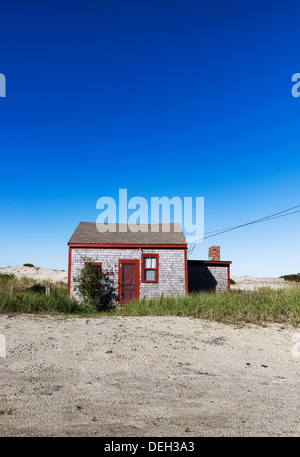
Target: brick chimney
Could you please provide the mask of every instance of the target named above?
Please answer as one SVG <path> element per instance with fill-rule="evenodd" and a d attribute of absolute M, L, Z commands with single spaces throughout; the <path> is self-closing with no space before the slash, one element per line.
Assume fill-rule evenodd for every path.
<path fill-rule="evenodd" d="M 220 261 L 220 246 L 212 246 L 209 248 L 208 255 L 209 259 L 215 261 Z"/>

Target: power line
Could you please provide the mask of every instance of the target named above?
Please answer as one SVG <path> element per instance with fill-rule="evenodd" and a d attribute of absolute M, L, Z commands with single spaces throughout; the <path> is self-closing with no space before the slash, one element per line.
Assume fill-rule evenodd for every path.
<path fill-rule="evenodd" d="M 239 228 L 243 227 L 257 223 L 263 222 L 269 220 L 276 219 L 280 217 L 283 217 L 300 212 L 300 210 L 289 212 L 293 209 L 300 208 L 300 204 L 295 206 L 287 209 L 256 220 L 243 224 L 227 228 L 214 231 L 207 232 L 205 233 L 203 238 L 201 239 L 196 240 L 195 242 L 203 240 L 212 237 L 220 235 L 220 234 L 235 230 Z M 211 235 L 207 236 L 205 236 L 209 234 Z M 288 214 L 283 214 L 283 213 L 287 213 Z"/>
<path fill-rule="evenodd" d="M 287 209 L 273 214 L 253 221 L 245 224 L 240 225 L 222 229 L 217 230 L 213 231 L 206 232 L 204 235 L 208 235 L 206 234 L 221 232 L 241 227 L 245 225 L 251 224 L 266 220 L 273 217 L 278 215 L 289 211 L 293 209 L 298 208 L 300 207 L 300 205 L 297 205 L 293 207 Z M 292 212 L 291 214 L 293 214 Z"/>
<path fill-rule="evenodd" d="M 267 217 L 260 220 L 255 221 L 244 224 L 225 230 L 219 232 L 209 236 L 206 236 L 202 239 L 205 239 L 222 234 L 223 233 L 237 229 L 245 226 L 257 223 L 275 219 L 282 217 L 288 216 L 292 214 L 299 213 L 300 211 L 300 210 L 285 214 L 283 214 L 278 216 L 272 217 Z"/>

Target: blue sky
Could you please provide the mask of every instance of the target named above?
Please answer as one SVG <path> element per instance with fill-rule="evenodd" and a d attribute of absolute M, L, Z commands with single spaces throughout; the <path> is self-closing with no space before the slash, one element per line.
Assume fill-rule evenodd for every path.
<path fill-rule="evenodd" d="M 241 224 L 299 204 L 300 136 L 300 99 L 291 96 L 291 76 L 300 70 L 300 34 L 298 21 L 300 6 L 294 1 L 250 1 L 122 1 L 106 0 L 24 2 L 11 0 L 2 6 L 0 73 L 6 75 L 7 98 L 0 98 L 0 149 L 1 153 L 0 208 L 0 267 L 13 266 L 29 262 L 42 267 L 67 269 L 67 242 L 79 221 L 97 221 L 96 201 L 103 196 L 118 197 L 119 189 L 128 188 L 128 197 L 141 196 L 149 200 L 153 196 L 200 196 L 205 198 L 205 232 Z M 207 259 L 209 245 L 221 245 L 221 259 L 232 260 L 232 275 L 276 276 L 300 271 L 299 214 L 243 228 L 204 241 L 196 246 L 192 258 Z"/>

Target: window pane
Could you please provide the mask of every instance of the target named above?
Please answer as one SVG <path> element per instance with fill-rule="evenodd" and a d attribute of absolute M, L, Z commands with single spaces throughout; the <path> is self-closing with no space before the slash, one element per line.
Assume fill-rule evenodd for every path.
<path fill-rule="evenodd" d="M 144 260 L 144 267 L 147 268 L 151 268 L 151 258 L 147 257 L 149 258 L 146 257 Z"/>
<path fill-rule="evenodd" d="M 154 270 L 145 270 L 145 280 L 148 281 L 155 281 L 156 277 L 156 271 Z"/>
<path fill-rule="evenodd" d="M 144 260 L 144 267 L 147 268 L 156 268 L 156 258 L 150 257 L 145 257 Z"/>

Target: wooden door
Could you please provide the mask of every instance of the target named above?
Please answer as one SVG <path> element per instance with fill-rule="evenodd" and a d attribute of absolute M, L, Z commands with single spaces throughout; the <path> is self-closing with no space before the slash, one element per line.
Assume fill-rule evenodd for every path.
<path fill-rule="evenodd" d="M 139 298 L 139 260 L 119 260 L 119 281 L 120 295 L 119 299 L 121 303 L 127 303 L 131 301 Z"/>

